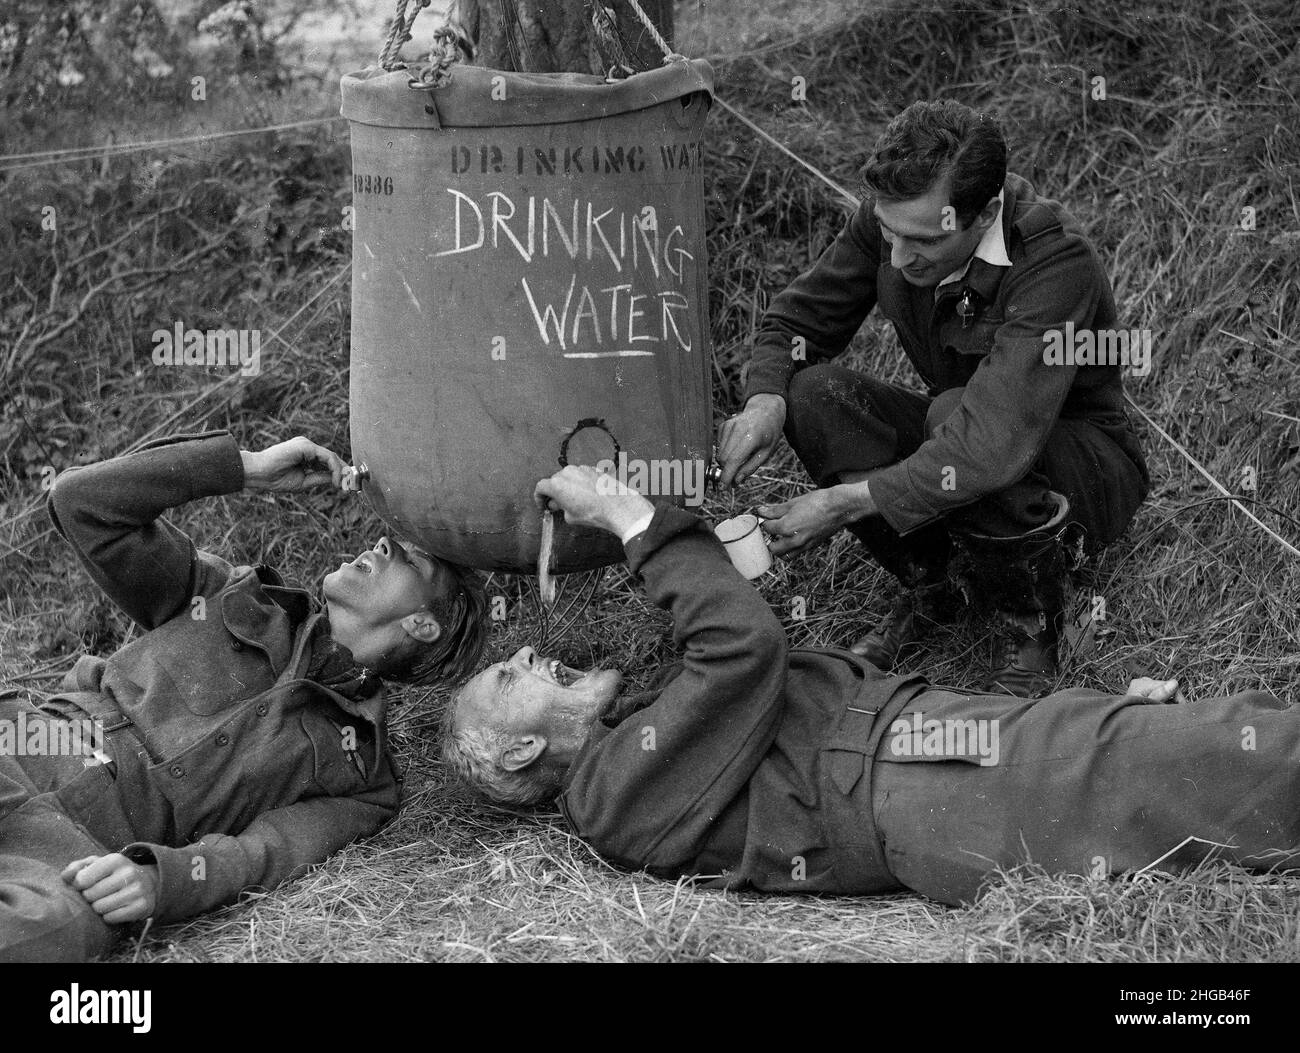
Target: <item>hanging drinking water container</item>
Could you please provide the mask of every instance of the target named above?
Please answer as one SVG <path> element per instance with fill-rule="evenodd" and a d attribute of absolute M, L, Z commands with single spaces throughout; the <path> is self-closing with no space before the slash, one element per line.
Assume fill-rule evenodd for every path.
<path fill-rule="evenodd" d="M 710 458 L 711 408 L 701 136 L 713 90 L 711 69 L 702 61 L 681 60 L 616 82 L 579 74 L 523 74 L 459 65 L 435 88 L 408 70 L 371 69 L 342 78 L 342 113 L 352 124 L 354 217 L 350 412 L 352 457 L 369 468 L 364 493 L 393 530 L 447 559 L 481 569 L 535 570 L 541 529 L 533 486 L 564 463 L 625 465 L 628 483 L 648 494 L 688 504 Z M 561 573 L 604 565 L 623 558 L 619 541 L 599 531 L 559 526 L 553 566 Z"/>

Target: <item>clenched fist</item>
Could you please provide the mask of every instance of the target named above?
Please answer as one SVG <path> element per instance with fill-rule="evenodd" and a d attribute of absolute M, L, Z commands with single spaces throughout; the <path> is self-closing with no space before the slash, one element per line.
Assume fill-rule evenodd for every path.
<path fill-rule="evenodd" d="M 87 857 L 70 863 L 61 873 L 62 880 L 79 891 L 91 906 L 108 924 L 120 924 L 145 919 L 153 914 L 156 904 L 158 879 L 156 866 L 136 864 L 121 854 Z"/>

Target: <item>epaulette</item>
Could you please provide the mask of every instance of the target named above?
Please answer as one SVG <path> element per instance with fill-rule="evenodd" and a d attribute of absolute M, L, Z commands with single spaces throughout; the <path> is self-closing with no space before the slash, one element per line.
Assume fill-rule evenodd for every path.
<path fill-rule="evenodd" d="M 1054 231 L 1060 231 L 1064 225 L 1052 209 L 1042 203 L 1035 203 L 1026 211 L 1024 215 L 1013 223 L 1013 229 L 1019 233 L 1023 241 L 1027 242 Z"/>

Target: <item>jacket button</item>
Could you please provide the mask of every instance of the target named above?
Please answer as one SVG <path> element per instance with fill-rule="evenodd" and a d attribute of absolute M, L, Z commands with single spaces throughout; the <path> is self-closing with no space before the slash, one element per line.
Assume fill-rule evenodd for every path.
<path fill-rule="evenodd" d="M 232 650 L 237 652 L 243 650 L 243 642 L 236 638 L 232 638 L 230 642 L 230 646 Z"/>
<path fill-rule="evenodd" d="M 223 747 L 229 744 L 229 736 L 223 733 L 217 736 L 216 740 L 216 744 Z"/>
<path fill-rule="evenodd" d="M 267 704 L 263 702 L 258 704 L 256 708 L 256 713 L 260 716 L 264 716 L 268 713 L 268 708 Z"/>
<path fill-rule="evenodd" d="M 170 769 L 170 773 L 175 777 L 180 778 L 184 776 L 185 770 L 183 766 L 179 764 L 173 764 Z"/>

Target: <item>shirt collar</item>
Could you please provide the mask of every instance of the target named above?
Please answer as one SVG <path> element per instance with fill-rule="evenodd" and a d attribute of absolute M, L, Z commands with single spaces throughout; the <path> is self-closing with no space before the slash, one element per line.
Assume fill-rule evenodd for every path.
<path fill-rule="evenodd" d="M 944 285 L 961 280 L 966 275 L 972 260 L 977 258 L 993 266 L 1008 267 L 1012 265 L 1007 253 L 1002 221 L 1004 202 L 1004 191 L 1000 190 L 998 196 L 998 211 L 993 222 L 984 233 L 973 254 L 962 267 L 954 271 L 942 280 L 936 290 Z"/>

